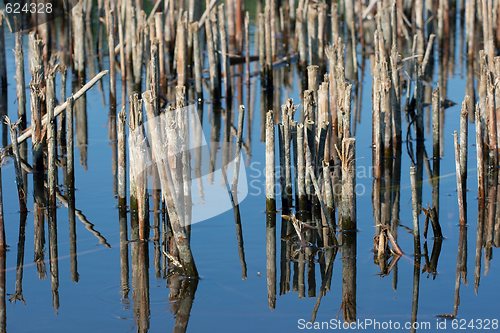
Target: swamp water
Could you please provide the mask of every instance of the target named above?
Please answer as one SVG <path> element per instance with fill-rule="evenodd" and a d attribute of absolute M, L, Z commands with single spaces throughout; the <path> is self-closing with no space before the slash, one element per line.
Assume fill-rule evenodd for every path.
<path fill-rule="evenodd" d="M 96 86 L 87 93 L 87 118 L 88 140 L 85 163 L 80 163 L 81 150 L 75 150 L 76 208 L 83 213 L 109 245 L 104 244 L 76 217 L 76 258 L 70 255 L 71 240 L 67 220 L 67 208 L 57 204 L 59 283 L 56 306 L 51 286 L 48 249 L 45 245 L 46 278 L 41 279 L 34 261 L 33 212 L 28 212 L 26 219 L 22 289 L 23 301 L 9 302 L 9 297 L 15 292 L 18 251 L 20 215 L 12 159 L 2 166 L 5 230 L 8 247 L 5 276 L 6 303 L 1 310 L 6 312 L 7 332 L 165 332 L 174 331 L 207 332 L 217 331 L 250 332 L 296 331 L 311 319 L 317 298 L 321 294 L 322 274 L 319 263 L 314 263 L 314 269 L 306 269 L 304 297 L 299 297 L 295 260 L 288 261 L 282 252 L 287 248 L 286 233 L 282 239 L 280 211 L 276 215 L 276 281 L 267 281 L 266 262 L 273 259 L 266 252 L 265 170 L 265 147 L 261 136 L 263 120 L 260 77 L 256 75 L 251 78 L 249 90 L 241 77 L 234 93 L 233 112 L 243 103 L 246 109 L 243 154 L 248 192 L 239 204 L 245 261 L 243 265 L 239 251 L 233 209 L 191 226 L 191 246 L 200 277 L 198 282 L 175 276 L 166 276 L 162 232 L 155 238 L 155 228 L 150 229 L 150 239 L 145 246 L 136 241 L 120 244 L 120 219 L 112 172 L 113 151 L 108 132 L 108 78 L 102 80 L 104 94 Z M 430 230 L 427 241 L 421 238 L 423 255 L 417 267 L 413 256 L 412 211 L 409 170 L 411 161 L 403 147 L 401 158 L 400 206 L 397 242 L 404 253 L 386 275 L 375 262 L 373 252 L 374 222 L 372 200 L 373 179 L 371 138 L 371 71 L 369 62 L 365 62 L 361 107 L 353 135 L 356 139 L 357 255 L 354 259 L 356 270 L 356 317 L 361 320 L 372 319 L 381 322 L 408 322 L 416 312 L 417 322 L 430 322 L 432 332 L 443 321 L 451 331 L 452 320 L 439 317 L 454 312 L 457 281 L 457 251 L 460 237 L 466 238 L 466 283 L 460 281 L 458 319 L 496 319 L 498 329 L 500 291 L 494 285 L 500 278 L 500 270 L 495 257 L 497 250 L 494 246 L 490 256 L 482 249 L 479 288 L 475 294 L 476 241 L 477 237 L 477 182 L 474 134 L 468 134 L 467 228 L 459 228 L 453 140 L 452 132 L 459 129 L 460 104 L 465 93 L 465 63 L 457 56 L 454 72 L 449 78 L 446 98 L 458 104 L 444 110 L 443 149 L 440 172 L 440 221 L 444 239 L 442 243 L 434 241 Z M 342 248 L 333 262 L 330 288 L 321 299 L 316 321 L 342 320 Z M 274 70 L 274 77 L 281 85 L 273 88 L 278 107 L 291 97 L 297 105 L 301 102 L 301 78 L 296 64 L 283 64 Z M 205 138 L 211 139 L 215 112 L 206 93 L 202 121 Z M 424 207 L 431 203 L 430 175 L 424 170 L 422 203 Z M 13 116 L 16 108 L 14 83 L 8 86 L 8 113 Z M 425 137 L 431 139 L 430 112 L 426 106 L 424 115 Z M 123 249 L 128 253 L 128 281 L 123 285 Z M 7 70 L 9 81 L 14 75 L 14 57 L 7 56 Z M 6 53 L 15 48 L 13 34 L 6 33 Z M 269 283 L 276 285 L 276 302 L 269 300 Z M 33 207 L 32 184 L 29 180 L 28 206 Z M 435 269 L 423 271 L 430 257 Z M 469 123 L 469 133 L 475 133 L 474 123 Z M 432 151 L 432 142 L 425 142 L 427 151 Z M 403 135 L 408 124 L 403 120 Z M 418 288 L 418 301 L 413 295 Z M 426 218 L 421 213 L 420 224 Z M 499 228 L 497 215 L 495 229 Z"/>

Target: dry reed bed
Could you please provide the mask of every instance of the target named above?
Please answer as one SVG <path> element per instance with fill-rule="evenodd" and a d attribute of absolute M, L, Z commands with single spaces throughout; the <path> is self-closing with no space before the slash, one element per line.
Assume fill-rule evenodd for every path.
<path fill-rule="evenodd" d="M 24 32 L 15 32 L 17 122 L 7 118 L 2 137 L 6 153 L 13 155 L 21 216 L 20 243 L 26 221 L 28 173 L 33 175 L 35 243 L 34 257 L 40 277 L 45 276 L 44 243 L 44 218 L 48 219 L 50 272 L 54 307 L 58 308 L 58 282 L 56 201 L 68 206 L 71 239 L 72 279 L 77 281 L 75 216 L 105 245 L 110 245 L 75 206 L 74 136 L 83 167 L 87 162 L 87 123 L 86 92 L 109 74 L 109 133 L 113 154 L 112 168 L 119 208 L 122 291 L 125 298 L 128 293 L 128 209 L 130 213 L 131 240 L 139 240 L 132 250 L 133 274 L 140 326 L 147 327 L 148 297 L 147 245 L 151 214 L 157 276 L 162 268 L 195 278 L 198 274 L 190 246 L 192 207 L 191 185 L 193 172 L 199 179 L 202 161 L 198 151 L 183 149 L 188 146 L 187 117 L 182 111 L 190 103 L 198 102 L 198 114 L 203 119 L 203 100 L 210 100 L 214 119 L 211 141 L 218 141 L 223 117 L 223 165 L 243 150 L 251 154 L 252 78 L 260 73 L 261 93 L 261 138 L 266 148 L 267 270 L 269 306 L 276 306 L 276 188 L 280 189 L 282 220 L 282 252 L 280 294 L 290 291 L 290 262 L 297 274 L 291 285 L 304 298 L 307 272 L 308 296 L 316 296 L 315 265 L 319 261 L 322 281 L 314 317 L 322 297 L 330 287 L 331 272 L 338 247 L 342 247 L 343 311 L 345 321 L 356 319 L 356 126 L 360 122 L 366 61 L 370 61 L 372 126 L 374 261 L 384 276 L 394 271 L 404 250 L 398 246 L 402 152 L 406 150 L 412 162 L 409 170 L 412 198 L 415 271 L 412 320 L 416 320 L 421 251 L 426 259 L 424 271 L 436 275 L 442 234 L 439 218 L 440 160 L 443 156 L 444 126 L 448 78 L 453 71 L 456 49 L 467 62 L 467 84 L 460 114 L 460 129 L 454 136 L 460 233 L 456 296 L 466 271 L 468 121 L 475 121 L 478 177 L 478 218 L 475 281 L 478 288 L 483 247 L 489 267 L 493 247 L 500 244 L 497 214 L 499 117 L 497 83 L 500 78 L 500 60 L 494 53 L 500 41 L 497 25 L 500 2 L 488 0 L 453 3 L 446 1 L 370 1 L 312 2 L 299 0 L 296 7 L 289 2 L 266 1 L 257 5 L 254 45 L 250 45 L 250 16 L 240 1 L 207 1 L 204 9 L 198 1 L 157 1 L 150 13 L 144 10 L 142 1 L 118 1 L 78 2 L 65 17 L 34 27 L 29 35 L 29 52 L 23 50 Z M 246 273 L 236 171 L 229 190 L 233 204 L 243 279 Z M 1 109 L 6 110 L 7 73 L 4 36 L 7 20 L 0 25 L 0 81 L 2 90 Z M 432 157 L 426 153 L 424 113 L 429 108 L 432 122 Z M 281 87 L 293 85 L 301 92 L 301 101 L 296 105 L 290 98 L 283 104 Z M 429 175 L 433 203 L 426 209 L 422 203 L 424 171 Z M 15 299 L 22 299 L 22 281 L 23 254 L 19 254 Z M 431 259 L 427 254 L 427 242 L 420 244 L 421 233 L 426 240 L 429 221 L 435 238 Z M 285 74 L 284 67 L 294 61 L 299 65 L 299 83 Z M 25 88 L 24 57 L 27 53 L 31 77 L 28 97 Z M 91 21 L 99 22 L 97 48 L 92 47 Z M 0 216 L 0 247 L 5 248 L 3 207 Z M 211 145 L 210 168 L 215 169 L 217 145 Z M 109 55 L 108 70 L 100 72 L 105 47 Z M 153 126 L 153 120 L 160 116 L 167 118 L 167 126 Z M 148 178 L 160 184 L 160 189 L 147 190 Z M 27 139 L 31 137 L 31 166 L 28 162 Z M 455 39 L 457 15 L 461 20 L 459 38 Z M 233 97 L 237 98 L 238 116 L 233 118 Z M 171 287 L 190 288 L 179 281 L 172 281 Z M 149 159 L 156 161 L 155 168 L 143 168 Z M 72 94 L 67 93 L 66 80 L 71 76 Z M 477 94 L 474 88 L 475 72 L 479 73 Z M 63 171 L 64 181 L 57 180 L 58 168 Z M 422 233 L 419 218 L 424 212 L 425 220 Z M 279 187 L 276 183 L 276 163 L 279 167 Z M 189 311 L 191 305 L 188 301 L 180 311 Z M 64 194 L 56 186 L 65 182 Z M 247 120 L 247 137 L 242 136 Z"/>

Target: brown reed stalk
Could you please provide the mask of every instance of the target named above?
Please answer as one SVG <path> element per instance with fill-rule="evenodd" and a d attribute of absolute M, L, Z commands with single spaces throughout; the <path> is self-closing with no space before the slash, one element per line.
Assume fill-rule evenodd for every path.
<path fill-rule="evenodd" d="M 297 187 L 296 191 L 298 194 L 298 211 L 302 213 L 306 211 L 307 207 L 307 198 L 305 188 L 306 167 L 305 166 L 305 146 L 304 135 L 305 133 L 304 124 L 300 123 L 297 126 Z"/>
<path fill-rule="evenodd" d="M 146 221 L 149 214 L 149 209 L 147 199 L 147 177 L 145 168 L 146 162 L 146 140 L 143 126 L 142 101 L 137 93 L 130 97 L 130 120 L 129 125 L 130 129 L 129 144 L 130 168 L 130 182 L 131 204 L 131 210 L 134 211 L 133 201 L 136 201 L 139 226 L 139 239 L 143 240 L 147 239 L 147 226 Z"/>
<path fill-rule="evenodd" d="M 83 4 L 80 2 L 72 8 L 72 17 L 73 44 L 74 48 L 73 53 L 73 68 L 77 75 L 80 80 L 84 80 L 85 64 L 85 44 L 84 40 L 85 36 Z"/>
<path fill-rule="evenodd" d="M 355 194 L 356 178 L 355 146 L 356 140 L 355 138 L 344 138 L 342 141 L 342 150 L 339 154 L 342 165 L 342 200 L 339 211 L 339 223 L 343 231 L 352 231 L 356 230 L 356 198 Z"/>
<path fill-rule="evenodd" d="M 458 135 L 456 131 L 454 131 L 454 135 L 455 157 L 456 173 L 457 193 L 458 199 L 459 217 L 459 221 L 460 225 L 466 225 L 466 219 L 464 203 L 464 191 L 463 184 L 461 176 L 460 153 L 461 150 Z"/>
<path fill-rule="evenodd" d="M 441 101 L 439 88 L 437 88 L 433 91 L 432 98 L 432 123 L 433 145 L 433 155 L 432 178 L 432 201 L 433 203 L 431 219 L 434 235 L 434 237 L 442 237 L 442 234 L 439 219 L 439 200 L 440 178 L 439 180 L 440 172 L 440 144 L 441 132 L 440 134 L 441 126 L 440 124 L 441 120 Z"/>
<path fill-rule="evenodd" d="M 21 32 L 15 32 L 15 48 L 14 52 L 15 54 L 16 76 L 16 90 L 18 109 L 18 119 L 22 119 L 18 126 L 19 131 L 23 131 L 26 127 L 26 97 L 25 80 L 24 61 L 23 40 Z"/>
<path fill-rule="evenodd" d="M 478 188 L 478 200 L 484 207 L 485 195 L 485 184 L 484 153 L 484 126 L 483 119 L 481 115 L 479 105 L 476 105 L 475 110 L 475 117 L 476 139 L 476 156 L 477 166 Z"/>
<path fill-rule="evenodd" d="M 57 155 L 55 118 L 54 114 L 55 100 L 55 76 L 54 69 L 50 69 L 46 77 L 46 105 L 48 122 L 47 123 L 47 140 L 48 160 L 47 165 L 48 172 L 49 210 L 53 210 L 52 214 L 55 214 L 56 204 L 57 171 L 56 161 Z"/>
<path fill-rule="evenodd" d="M 232 93 L 231 92 L 231 67 L 229 62 L 228 49 L 228 44 L 226 28 L 226 22 L 224 14 L 224 6 L 222 3 L 218 8 L 218 21 L 219 27 L 218 29 L 220 36 L 222 64 L 221 69 L 224 74 L 225 89 L 225 93 L 226 99 L 230 101 Z"/>
<path fill-rule="evenodd" d="M 306 39 L 306 31 L 305 16 L 306 10 L 301 5 L 302 1 L 300 1 L 296 13 L 296 32 L 298 43 L 297 41 L 298 47 L 297 45 L 299 56 L 299 63 L 302 67 L 307 63 L 306 44 L 307 44 Z"/>
<path fill-rule="evenodd" d="M 118 115 L 117 127 L 118 153 L 117 151 L 118 169 L 117 175 L 118 183 L 118 207 L 126 207 L 126 190 L 127 186 L 126 175 L 127 171 L 126 162 L 126 129 L 125 131 L 126 115 L 125 106 L 122 106 L 122 108 Z"/>
<path fill-rule="evenodd" d="M 259 63 L 261 70 L 265 69 L 266 61 L 266 51 L 265 44 L 266 40 L 265 31 L 265 16 L 262 12 L 258 14 L 257 22 L 258 30 L 257 34 L 258 38 L 258 45 Z"/>
<path fill-rule="evenodd" d="M 220 94 L 218 94 L 219 88 L 219 81 L 217 67 L 214 38 L 212 28 L 212 23 L 210 18 L 205 21 L 205 28 L 207 49 L 207 53 L 209 65 L 210 80 L 210 84 L 211 94 L 213 94 L 216 99 L 220 97 Z"/>
<path fill-rule="evenodd" d="M 410 166 L 410 182 L 411 186 L 412 206 L 413 227 L 414 247 L 415 257 L 420 257 L 420 231 L 419 222 L 420 206 L 418 198 L 417 181 L 416 169 L 415 166 Z"/>
<path fill-rule="evenodd" d="M 181 14 L 180 19 L 177 23 L 176 49 L 176 59 L 177 81 L 177 86 L 183 86 L 187 85 L 188 73 L 187 74 L 188 66 L 188 33 L 187 16 L 186 12 Z"/>
<path fill-rule="evenodd" d="M 192 45 L 193 43 L 193 53 L 194 69 L 195 89 L 198 99 L 203 99 L 202 82 L 202 69 L 201 52 L 199 42 L 199 36 L 198 23 L 194 22 L 190 24 L 191 29 L 191 33 L 193 40 Z"/>
<path fill-rule="evenodd" d="M 106 9 L 107 34 L 108 38 L 109 60 L 109 102 L 111 110 L 116 110 L 116 62 L 114 48 L 115 50 L 115 12 L 113 7 L 112 9 L 112 2 L 107 2 L 105 7 Z"/>
<path fill-rule="evenodd" d="M 468 150 L 468 119 L 470 111 L 469 112 L 469 107 L 471 103 L 470 97 L 466 95 L 462 104 L 460 116 L 460 171 L 462 183 L 463 188 L 466 189 L 467 179 L 467 172 Z"/>
<path fill-rule="evenodd" d="M 233 193 L 233 197 L 236 198 L 237 194 L 237 190 L 239 175 L 239 173 L 241 158 L 240 156 L 243 143 L 243 131 L 245 111 L 245 107 L 240 104 L 238 116 L 236 143 L 234 166 L 233 176 L 231 188 L 231 192 Z"/>
<path fill-rule="evenodd" d="M 265 138 L 266 144 L 266 208 L 268 212 L 276 211 L 275 200 L 275 135 L 274 122 L 273 111 L 271 110 L 266 113 L 266 134 Z"/>

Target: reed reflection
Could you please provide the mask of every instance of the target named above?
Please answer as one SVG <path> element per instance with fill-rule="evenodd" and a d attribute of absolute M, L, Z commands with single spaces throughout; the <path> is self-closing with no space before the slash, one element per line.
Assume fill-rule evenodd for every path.
<path fill-rule="evenodd" d="M 73 135 L 80 154 L 80 164 L 87 169 L 89 140 L 85 83 L 88 74 L 103 89 L 96 67 L 102 66 L 105 29 L 110 67 L 109 118 L 113 188 L 118 197 L 118 216 L 121 298 L 126 303 L 131 289 L 138 331 L 148 331 L 150 318 L 149 269 L 154 269 L 155 277 L 167 279 L 175 322 L 174 331 L 186 331 L 198 282 L 190 247 L 192 210 L 191 173 L 195 171 L 201 201 L 212 195 L 202 179 L 204 160 L 208 166 L 209 182 L 214 183 L 214 172 L 226 166 L 233 155 L 239 160 L 242 147 L 250 158 L 254 95 L 260 92 L 261 141 L 266 141 L 266 265 L 268 307 L 277 308 L 277 233 L 279 237 L 279 295 L 297 291 L 298 298 L 316 297 L 312 318 L 316 318 L 322 297 L 330 290 L 337 250 L 342 252 L 342 295 L 337 298 L 345 322 L 357 320 L 357 283 L 356 158 L 356 132 L 362 113 L 364 80 L 372 79 L 371 105 L 372 137 L 374 176 L 371 190 L 374 226 L 373 259 L 383 277 L 392 274 L 393 289 L 397 289 L 403 251 L 412 251 L 400 245 L 402 179 L 401 172 L 404 157 L 411 161 L 412 227 L 408 227 L 414 236 L 411 321 L 418 320 L 420 274 L 427 273 L 436 279 L 443 237 L 439 219 L 443 217 L 440 159 L 444 157 L 445 138 L 445 109 L 452 104 L 446 99 L 455 64 L 455 52 L 467 52 L 466 96 L 460 116 L 460 141 L 457 172 L 459 232 L 453 317 L 457 316 L 461 283 L 466 283 L 467 227 L 467 116 L 472 120 L 476 99 L 479 195 L 474 278 L 477 293 L 482 271 L 489 271 L 495 247 L 500 245 L 496 96 L 498 71 L 493 30 L 478 2 L 468 2 L 459 10 L 451 1 L 429 2 L 396 2 L 382 6 L 362 2 L 338 4 L 312 1 L 272 2 L 257 5 L 255 48 L 249 47 L 249 13 L 244 13 L 238 0 L 204 10 L 193 0 L 188 9 L 174 2 L 157 3 L 149 14 L 141 2 L 98 2 L 96 11 L 78 3 L 62 24 L 52 23 L 37 28 L 30 35 L 30 111 L 33 167 L 27 166 L 27 143 L 16 136 L 28 134 L 25 120 L 11 141 L 21 141 L 19 156 L 13 151 L 15 163 L 24 160 L 22 175 L 23 190 L 19 192 L 20 212 L 15 293 L 11 300 L 23 300 L 23 279 L 26 215 L 21 203 L 28 190 L 27 173 L 33 173 L 34 257 L 40 279 L 46 276 L 45 234 L 48 230 L 49 267 L 54 309 L 59 307 L 59 269 L 56 200 L 68 209 L 70 268 L 72 281 L 79 281 L 76 218 L 107 248 L 110 244 L 75 204 Z M 173 112 L 197 100 L 198 115 L 210 134 L 209 156 L 202 155 L 202 148 L 172 157 L 165 169 L 151 167 L 144 173 L 134 170 L 147 162 L 134 148 L 155 147 L 164 155 L 176 145 L 187 146 L 184 115 L 174 118 Z M 131 164 L 127 165 L 127 123 L 142 132 L 146 119 L 166 113 L 170 127 L 161 129 L 158 140 L 150 140 L 142 133 L 140 145 L 129 150 Z M 242 279 L 248 276 L 243 237 L 246 220 L 240 210 L 237 188 L 222 170 L 231 196 Z M 56 110 L 65 110 L 65 116 L 48 117 L 55 111 L 52 56 L 59 53 L 61 73 L 60 102 L 66 100 L 66 67 L 73 72 L 73 97 Z M 7 81 L 3 19 L 0 23 L 0 115 L 7 115 Z M 16 79 L 24 79 L 22 61 L 22 36 L 16 35 Z M 19 120 L 26 119 L 22 82 L 17 91 Z M 116 70 L 120 70 L 122 111 L 117 115 Z M 1 252 L 0 282 L 5 297 L 5 251 Z M 426 171 L 430 181 L 432 205 L 424 209 L 427 188 L 424 184 Z M 456 17 L 460 19 L 460 43 L 468 47 L 455 47 Z M 276 203 L 281 200 L 281 230 L 276 230 Z M 276 200 L 275 163 L 279 160 L 280 189 Z M 427 156 L 426 133 L 432 129 L 432 156 Z M 148 179 L 169 185 L 148 192 Z M 56 148 L 48 125 L 57 117 Z M 172 192 L 182 198 L 179 211 L 171 204 Z M 432 252 L 428 252 L 428 223 L 433 229 Z M 250 73 L 250 63 L 259 60 L 257 77 Z M 66 168 L 63 181 L 56 180 L 58 167 Z M 479 45 L 484 48 L 475 69 L 474 59 Z M 279 154 L 276 159 L 274 133 L 277 126 Z M 96 42 L 91 24 L 95 19 L 99 24 Z M 7 128 L 3 125 L 2 142 L 7 147 Z M 208 62 L 208 79 L 204 77 L 204 54 Z M 294 102 L 286 98 L 297 92 L 302 97 Z M 235 109 L 246 102 L 248 110 L 244 127 L 244 108 Z M 195 132 L 195 140 L 200 144 L 204 132 Z M 475 72 L 479 72 L 478 94 L 475 90 Z M 372 77 L 364 78 L 369 63 Z M 66 194 L 56 187 L 65 182 Z M 5 331 L 5 303 L 2 310 Z M 249 133 L 243 141 L 243 128 Z M 147 91 L 141 96 L 143 82 Z M 152 245 L 150 266 L 149 241 Z M 153 232 L 149 236 L 150 218 Z M 76 126 L 73 134 L 73 112 Z"/>

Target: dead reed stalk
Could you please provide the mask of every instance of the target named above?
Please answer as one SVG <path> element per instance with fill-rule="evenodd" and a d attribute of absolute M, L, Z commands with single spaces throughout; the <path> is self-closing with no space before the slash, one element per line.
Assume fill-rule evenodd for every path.
<path fill-rule="evenodd" d="M 271 212 L 276 210 L 275 197 L 275 135 L 274 122 L 273 111 L 271 110 L 266 113 L 266 134 L 265 138 L 266 144 L 266 207 L 267 211 Z"/>

